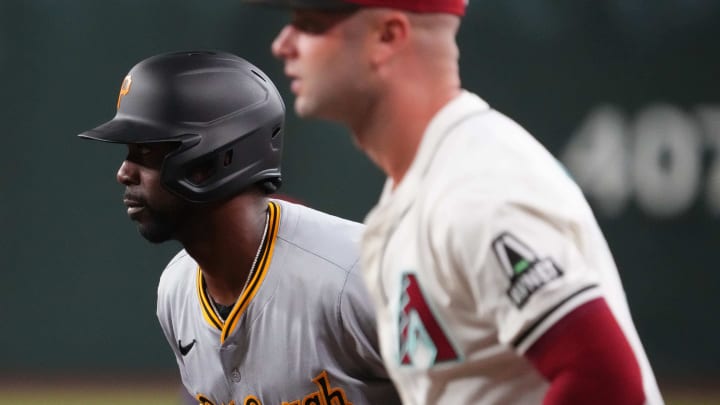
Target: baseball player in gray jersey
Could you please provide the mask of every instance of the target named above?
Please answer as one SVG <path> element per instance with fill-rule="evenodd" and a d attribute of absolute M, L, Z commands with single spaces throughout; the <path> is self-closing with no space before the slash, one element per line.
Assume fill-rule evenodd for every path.
<path fill-rule="evenodd" d="M 378 352 L 374 313 L 357 268 L 361 225 L 285 201 L 268 198 L 281 183 L 280 166 L 285 107 L 275 86 L 261 70 L 239 57 L 226 53 L 201 51 L 164 54 L 149 58 L 133 67 L 122 84 L 114 119 L 79 136 L 85 138 L 128 145 L 129 152 L 116 176 L 125 187 L 124 201 L 129 215 L 145 238 L 155 243 L 176 239 L 185 247 L 170 262 L 161 276 L 158 291 L 157 314 L 165 335 L 175 355 L 183 383 L 200 404 L 224 405 L 399 404 L 398 396 L 387 375 Z"/>

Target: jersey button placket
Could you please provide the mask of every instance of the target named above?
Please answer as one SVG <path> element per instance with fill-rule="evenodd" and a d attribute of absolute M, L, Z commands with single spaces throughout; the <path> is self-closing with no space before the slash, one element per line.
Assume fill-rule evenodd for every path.
<path fill-rule="evenodd" d="M 237 344 L 233 343 L 227 343 L 220 349 L 221 357 L 222 364 L 229 382 L 237 384 L 241 381 L 241 377 L 240 366 L 238 365 L 237 352 Z"/>
<path fill-rule="evenodd" d="M 234 367 L 230 373 L 230 379 L 235 383 L 239 383 L 241 380 L 241 374 L 239 368 L 240 367 Z"/>

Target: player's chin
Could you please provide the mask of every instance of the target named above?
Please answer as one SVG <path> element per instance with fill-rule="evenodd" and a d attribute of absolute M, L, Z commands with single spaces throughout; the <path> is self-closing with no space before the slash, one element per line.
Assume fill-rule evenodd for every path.
<path fill-rule="evenodd" d="M 308 118 L 312 117 L 312 110 L 309 105 L 306 99 L 301 96 L 297 96 L 295 100 L 294 107 L 296 114 L 300 117 L 304 118 Z"/>
<path fill-rule="evenodd" d="M 153 244 L 159 244 L 167 241 L 173 238 L 173 233 L 168 227 L 160 226 L 156 224 L 150 223 L 144 223 L 138 222 L 137 228 L 142 237 Z"/>
<path fill-rule="evenodd" d="M 297 115 L 302 118 L 309 118 L 333 121 L 337 119 L 332 107 L 324 104 L 308 97 L 298 96 L 295 101 L 294 108 Z"/>
<path fill-rule="evenodd" d="M 315 98 L 311 97 L 307 94 L 300 94 L 296 95 L 294 106 L 295 111 L 298 116 L 305 118 L 319 118 L 319 104 Z"/>

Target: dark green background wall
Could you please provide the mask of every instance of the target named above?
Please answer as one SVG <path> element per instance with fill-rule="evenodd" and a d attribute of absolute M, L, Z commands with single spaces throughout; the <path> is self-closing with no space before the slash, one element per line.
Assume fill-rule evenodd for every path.
<path fill-rule="evenodd" d="M 712 0 L 601 1 L 473 0 L 459 36 L 463 84 L 524 125 L 568 165 L 591 199 L 617 259 L 637 325 L 658 375 L 664 380 L 720 377 L 720 350 L 717 346 L 720 274 L 715 268 L 720 215 L 720 140 L 720 84 L 716 76 L 720 69 L 720 3 Z M 273 77 L 291 107 L 292 99 L 280 63 L 272 59 L 268 44 L 288 16 L 239 4 L 237 0 L 189 1 L 149 0 L 98 1 L 6 0 L 0 1 L 0 155 L 0 255 L 3 264 L 0 279 L 0 375 L 104 372 L 174 372 L 174 362 L 154 318 L 155 287 L 162 267 L 178 248 L 175 244 L 152 246 L 140 238 L 126 216 L 114 174 L 125 153 L 122 147 L 79 141 L 74 135 L 113 117 L 118 88 L 128 69 L 138 61 L 159 52 L 196 48 L 224 49 L 248 58 Z M 354 147 L 346 131 L 335 125 L 297 119 L 289 108 L 286 143 L 284 192 L 320 209 L 360 221 L 378 195 L 383 177 Z"/>

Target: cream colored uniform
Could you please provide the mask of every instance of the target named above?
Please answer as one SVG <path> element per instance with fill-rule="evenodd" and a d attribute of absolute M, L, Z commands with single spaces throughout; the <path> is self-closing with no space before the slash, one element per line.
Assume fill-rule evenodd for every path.
<path fill-rule="evenodd" d="M 540 404 L 549 384 L 522 355 L 540 336 L 567 313 L 593 299 L 604 296 L 640 362 L 647 404 L 663 403 L 654 376 L 634 326 L 614 260 L 590 208 L 579 189 L 548 151 L 521 127 L 472 94 L 464 91 L 435 116 L 425 133 L 414 162 L 396 189 L 388 179 L 378 205 L 368 214 L 362 249 L 363 271 L 377 308 L 382 355 L 405 404 Z"/>
<path fill-rule="evenodd" d="M 267 234 L 259 253 L 257 266 L 241 296 L 226 319 L 220 318 L 205 290 L 203 278 L 196 262 L 183 250 L 168 265 L 161 277 L 158 289 L 157 316 L 176 358 L 184 385 L 200 404 L 225 405 L 345 405 L 396 404 L 400 402 L 380 358 L 375 327 L 374 311 L 358 270 L 361 225 L 294 204 L 274 200 L 269 204 Z"/>

